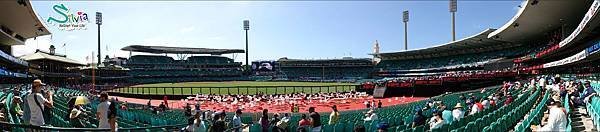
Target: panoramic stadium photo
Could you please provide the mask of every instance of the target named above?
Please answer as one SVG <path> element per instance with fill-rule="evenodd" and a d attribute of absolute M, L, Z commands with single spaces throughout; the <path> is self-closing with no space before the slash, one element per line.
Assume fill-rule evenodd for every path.
<path fill-rule="evenodd" d="M 600 0 L 459 0 L 307 1 L 264 0 L 260 1 L 208 1 L 196 0 L 158 1 L 151 0 L 103 1 L 80 0 L 72 1 L 48 0 L 0 0 L 0 132 L 92 132 L 96 131 L 153 132 L 551 132 L 600 132 L 600 58 Z"/>

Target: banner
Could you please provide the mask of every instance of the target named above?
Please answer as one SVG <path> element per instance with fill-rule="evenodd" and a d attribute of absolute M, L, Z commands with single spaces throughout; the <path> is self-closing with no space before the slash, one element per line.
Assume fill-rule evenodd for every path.
<path fill-rule="evenodd" d="M 597 13 L 600 2 L 599 0 L 594 0 L 593 4 L 592 5 L 586 14 L 583 19 L 579 24 L 577 28 L 567 37 L 562 41 L 559 43 L 559 47 L 562 47 L 569 43 L 586 27 L 588 23 L 596 14 Z"/>

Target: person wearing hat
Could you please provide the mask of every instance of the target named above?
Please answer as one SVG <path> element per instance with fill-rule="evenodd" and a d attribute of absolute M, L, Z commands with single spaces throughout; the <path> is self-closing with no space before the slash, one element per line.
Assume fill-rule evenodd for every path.
<path fill-rule="evenodd" d="M 554 102 L 549 102 L 549 103 L 548 107 L 549 111 L 548 119 L 546 125 L 542 126 L 538 126 L 534 125 L 531 126 L 532 131 L 566 131 L 567 119 L 567 114 L 565 109 L 561 107 L 561 102 L 559 101 L 552 101 Z"/>
<path fill-rule="evenodd" d="M 464 119 L 464 111 L 462 109 L 463 107 L 461 103 L 457 103 L 456 106 L 455 105 L 452 112 L 453 120 L 456 121 L 460 121 L 463 117 Z"/>
<path fill-rule="evenodd" d="M 584 88 L 583 93 L 580 99 L 584 101 L 583 103 L 589 102 L 590 98 L 591 96 L 592 98 L 592 96 L 597 94 L 595 90 L 591 86 L 590 81 L 586 81 L 584 84 Z"/>
<path fill-rule="evenodd" d="M 377 121 L 378 119 L 378 117 L 376 113 L 375 114 L 373 110 L 369 110 L 365 115 L 366 116 L 364 120 L 365 122 L 370 121 Z"/>
<path fill-rule="evenodd" d="M 44 117 L 43 112 L 45 108 L 53 107 L 52 94 L 51 92 L 46 93 L 49 94 L 48 98 L 45 98 L 43 94 L 42 87 L 43 84 L 41 80 L 37 79 L 33 81 L 31 94 L 27 95 L 26 99 L 27 99 L 29 111 L 30 113 L 29 123 L 32 125 L 37 126 L 41 126 L 46 124 L 45 120 L 44 122 Z"/>
<path fill-rule="evenodd" d="M 334 105 L 331 107 L 333 112 L 330 115 L 328 124 L 331 125 L 333 125 L 337 123 L 339 119 L 340 114 L 339 113 L 337 109 L 337 107 L 338 106 Z"/>
<path fill-rule="evenodd" d="M 82 119 L 80 115 L 82 114 L 81 107 L 81 105 L 79 104 L 77 105 L 75 105 L 74 108 L 71 109 L 69 116 L 69 121 L 71 125 L 72 126 L 76 128 L 81 128 L 86 127 L 83 124 Z"/>

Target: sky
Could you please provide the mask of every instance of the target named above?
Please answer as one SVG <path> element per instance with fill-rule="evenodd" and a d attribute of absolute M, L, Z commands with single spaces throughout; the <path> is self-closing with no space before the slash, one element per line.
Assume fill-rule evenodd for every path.
<path fill-rule="evenodd" d="M 451 42 L 451 15 L 448 9 L 449 2 L 444 0 L 432 0 L 430 1 L 251 1 L 181 1 L 171 2 L 149 1 L 127 1 L 123 2 L 107 1 L 32 1 L 32 6 L 40 19 L 44 22 L 51 16 L 60 16 L 51 8 L 56 4 L 63 4 L 73 12 L 82 11 L 89 15 L 88 29 L 67 31 L 58 29 L 57 24 L 45 23 L 52 34 L 27 40 L 26 45 L 13 46 L 13 55 L 17 56 L 32 53 L 37 49 L 47 50 L 50 44 L 56 46 L 56 52 L 81 62 L 90 62 L 91 53 L 97 51 L 97 26 L 95 22 L 95 12 L 102 12 L 103 23 L 100 30 L 102 56 L 129 57 L 129 52 L 119 50 L 128 45 L 173 46 L 207 48 L 245 49 L 245 33 L 242 26 L 242 20 L 250 20 L 249 41 L 249 60 L 276 60 L 283 57 L 299 59 L 327 59 L 347 57 L 362 58 L 370 58 L 375 40 L 379 42 L 381 52 L 396 52 L 404 50 L 404 26 L 402 20 L 402 12 L 407 9 L 410 13 L 408 27 L 408 49 L 424 48 Z M 456 40 L 476 34 L 490 28 L 499 28 L 510 20 L 518 11 L 521 1 L 459 1 L 456 16 Z M 223 55 L 232 58 L 239 62 L 244 62 L 245 54 Z M 143 54 L 134 52 L 133 55 Z"/>

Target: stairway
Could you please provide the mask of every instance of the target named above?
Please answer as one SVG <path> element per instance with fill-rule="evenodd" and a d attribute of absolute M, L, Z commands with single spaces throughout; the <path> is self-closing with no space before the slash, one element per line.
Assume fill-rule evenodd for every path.
<path fill-rule="evenodd" d="M 383 98 L 385 97 L 386 87 L 376 87 L 373 92 L 373 97 L 376 98 Z"/>
<path fill-rule="evenodd" d="M 598 131 L 598 128 L 594 128 L 594 125 L 591 118 L 589 117 L 587 117 L 587 115 L 586 111 L 584 107 L 579 107 L 574 110 L 571 116 L 572 118 L 572 124 L 571 122 L 573 132 L 581 132 L 585 131 L 586 132 L 590 132 L 594 131 L 594 132 Z"/>

